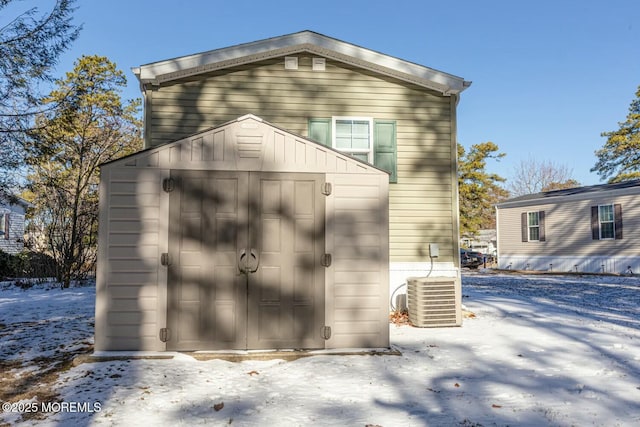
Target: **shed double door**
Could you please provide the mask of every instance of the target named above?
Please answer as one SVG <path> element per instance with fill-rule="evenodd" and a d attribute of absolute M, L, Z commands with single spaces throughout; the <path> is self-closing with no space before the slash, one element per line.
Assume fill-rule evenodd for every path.
<path fill-rule="evenodd" d="M 324 247 L 324 197 L 320 191 L 324 176 L 315 174 L 203 171 L 171 171 L 174 188 L 170 195 L 168 298 L 167 326 L 169 330 L 167 350 L 185 350 L 308 348 L 324 348 L 322 329 L 324 323 L 324 268 L 321 263 Z"/>

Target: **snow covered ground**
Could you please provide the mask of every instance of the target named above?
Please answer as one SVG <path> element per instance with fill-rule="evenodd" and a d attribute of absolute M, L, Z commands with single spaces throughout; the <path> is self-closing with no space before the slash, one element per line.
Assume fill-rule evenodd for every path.
<path fill-rule="evenodd" d="M 94 287 L 46 290 L 47 285 L 25 290 L 0 285 L 0 398 L 3 402 L 0 423 L 56 426 L 135 425 L 342 426 L 625 426 L 640 426 L 640 278 L 603 276 L 534 276 L 465 272 L 463 279 L 463 304 L 476 316 L 465 318 L 462 328 L 427 329 L 390 325 L 392 345 L 403 355 L 363 356 L 320 355 L 294 360 L 228 362 L 219 360 L 199 361 L 183 354 L 169 360 L 126 360 L 70 365 L 73 356 L 92 351 Z"/>

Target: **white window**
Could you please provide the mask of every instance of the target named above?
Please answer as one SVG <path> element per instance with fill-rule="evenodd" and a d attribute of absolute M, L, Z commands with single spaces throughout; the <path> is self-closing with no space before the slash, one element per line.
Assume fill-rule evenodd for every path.
<path fill-rule="evenodd" d="M 333 139 L 332 144 L 334 148 L 354 157 L 368 162 L 373 163 L 373 118 L 351 117 L 332 117 L 332 131 Z"/>
<path fill-rule="evenodd" d="M 539 212 L 528 212 L 528 233 L 529 241 L 540 241 L 540 229 Z"/>
<path fill-rule="evenodd" d="M 598 208 L 598 216 L 600 232 L 600 239 L 614 239 L 615 237 L 614 207 L 615 206 L 611 205 L 600 205 Z"/>

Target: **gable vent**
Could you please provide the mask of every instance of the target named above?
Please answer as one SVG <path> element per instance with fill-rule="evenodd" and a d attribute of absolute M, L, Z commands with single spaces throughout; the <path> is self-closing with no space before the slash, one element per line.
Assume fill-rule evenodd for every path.
<path fill-rule="evenodd" d="M 417 327 L 434 327 L 457 326 L 461 325 L 461 309 L 460 298 L 455 278 L 409 278 L 407 291 L 409 314 L 409 319 L 412 324 Z"/>
<path fill-rule="evenodd" d="M 298 57 L 288 56 L 286 58 L 285 56 L 285 61 L 284 66 L 285 64 L 285 69 L 290 70 L 297 70 L 298 68 Z"/>
<path fill-rule="evenodd" d="M 240 135 L 237 137 L 237 141 L 238 157 L 246 159 L 256 159 L 260 158 L 262 153 L 263 137 L 256 135 Z"/>

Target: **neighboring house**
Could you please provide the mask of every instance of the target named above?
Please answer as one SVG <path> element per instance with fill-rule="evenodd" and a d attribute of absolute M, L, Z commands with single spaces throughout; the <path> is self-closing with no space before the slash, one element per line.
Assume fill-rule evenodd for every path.
<path fill-rule="evenodd" d="M 20 252 L 24 249 L 25 210 L 29 205 L 27 202 L 19 198 L 14 201 L 10 201 L 9 198 L 4 198 L 0 196 L 0 250 L 10 254 L 16 254 Z"/>
<path fill-rule="evenodd" d="M 461 237 L 460 242 L 461 246 L 472 250 L 495 256 L 496 252 L 497 235 L 495 229 L 487 229 L 483 230 L 479 230 L 475 235 L 467 237 Z"/>
<path fill-rule="evenodd" d="M 588 186 L 545 192 L 513 198 L 496 205 L 498 242 L 498 258 L 499 268 L 524 270 L 620 273 L 640 273 L 640 255 L 636 247 L 640 239 L 640 179 L 618 183 Z"/>
<path fill-rule="evenodd" d="M 390 291 L 413 275 L 445 278 L 444 301 L 451 306 L 455 298 L 457 310 L 436 311 L 438 325 L 460 321 L 460 281 L 458 229 L 456 110 L 460 94 L 470 84 L 461 78 L 308 31 L 144 65 L 134 69 L 144 95 L 144 151 L 103 166 L 101 174 L 101 205 L 96 313 L 96 350 L 168 349 L 387 347 Z M 317 213 L 301 220 L 299 229 L 281 228 L 297 210 Z M 265 215 L 263 198 L 272 206 Z M 286 268 L 275 267 L 288 258 Z"/>

